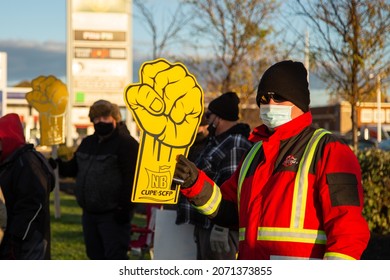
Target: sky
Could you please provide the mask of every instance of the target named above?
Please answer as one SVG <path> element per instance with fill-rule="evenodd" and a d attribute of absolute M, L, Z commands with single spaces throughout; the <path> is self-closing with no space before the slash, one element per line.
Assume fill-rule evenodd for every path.
<path fill-rule="evenodd" d="M 0 52 L 7 52 L 8 62 L 8 83 L 10 84 L 24 80 L 28 80 L 40 75 L 46 75 L 54 73 L 59 76 L 65 76 L 66 70 L 66 0 L 11 0 L 13 1 L 2 0 L 0 6 Z M 148 35 L 144 28 L 141 27 L 142 22 L 138 18 L 133 18 L 133 35 L 135 31 L 138 35 L 133 37 L 134 52 L 139 52 L 144 48 Z M 174 7 L 176 0 L 164 0 L 165 7 Z"/>
<path fill-rule="evenodd" d="M 0 52 L 7 52 L 8 66 L 8 84 L 11 85 L 24 80 L 30 80 L 40 75 L 47 75 L 52 74 L 58 77 L 64 77 L 66 73 L 66 0 L 11 0 L 13 1 L 2 0 L 0 6 Z M 144 32 L 137 32 L 137 40 L 133 42 L 135 46 L 142 46 L 148 35 Z M 133 19 L 133 31 L 142 29 L 140 20 Z M 174 0 L 163 0 L 167 4 L 174 3 Z M 134 51 L 137 52 L 140 47 L 135 47 Z"/>
<path fill-rule="evenodd" d="M 8 84 L 18 82 L 22 80 L 29 80 L 41 74 L 44 75 L 54 73 L 60 76 L 65 75 L 66 69 L 66 7 L 65 0 L 16 0 L 12 1 L 1 1 L 0 8 L 0 51 L 7 52 L 8 72 Z"/>
<path fill-rule="evenodd" d="M 8 86 L 12 86 L 21 81 L 26 80 L 31 80 L 40 75 L 53 75 L 64 80 L 66 73 L 66 0 L 2 0 L 0 6 L 0 52 L 7 52 L 8 71 L 7 74 Z M 136 58 L 145 55 L 145 51 L 152 49 L 147 47 L 146 42 L 150 40 L 150 36 L 142 26 L 143 22 L 138 17 L 133 17 L 133 56 Z M 175 4 L 178 0 L 148 0 L 159 3 L 160 7 L 153 10 L 158 14 L 157 11 L 161 11 L 161 7 L 168 10 L 173 12 Z M 314 102 L 321 103 L 326 102 L 325 97 L 314 98 Z M 139 69 L 134 68 L 134 72 L 137 73 Z"/>

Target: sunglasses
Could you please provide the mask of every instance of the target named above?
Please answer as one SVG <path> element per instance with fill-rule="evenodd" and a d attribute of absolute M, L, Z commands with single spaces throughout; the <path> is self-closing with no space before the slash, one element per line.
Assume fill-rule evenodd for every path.
<path fill-rule="evenodd" d="M 288 101 L 288 100 L 281 96 L 272 92 L 268 92 L 268 93 L 262 96 L 260 100 L 260 103 L 263 104 L 269 104 L 269 103 L 271 99 L 277 103 L 280 103 Z"/>

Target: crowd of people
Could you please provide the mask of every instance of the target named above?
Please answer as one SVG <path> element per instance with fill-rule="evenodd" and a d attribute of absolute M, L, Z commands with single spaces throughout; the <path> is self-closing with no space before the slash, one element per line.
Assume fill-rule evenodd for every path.
<path fill-rule="evenodd" d="M 261 125 L 252 129 L 240 120 L 239 97 L 234 91 L 225 92 L 210 102 L 202 117 L 197 136 L 187 156 L 178 155 L 174 177 L 182 180 L 179 199 L 176 209 L 176 224 L 193 224 L 194 231 L 188 242 L 196 242 L 198 260 L 269 259 L 359 259 L 367 246 L 370 236 L 369 228 L 362 214 L 363 204 L 363 191 L 360 167 L 356 157 L 348 145 L 326 130 L 314 127 L 310 110 L 310 94 L 306 70 L 303 63 L 287 60 L 273 64 L 265 71 L 260 80 L 256 97 Z M 93 260 L 127 260 L 130 237 L 130 227 L 135 205 L 130 200 L 137 162 L 138 143 L 132 136 L 122 120 L 118 106 L 106 100 L 98 100 L 90 107 L 89 118 L 94 127 L 94 133 L 84 138 L 69 161 L 43 158 L 33 145 L 26 142 L 19 116 L 15 114 L 8 114 L 0 118 L 0 259 L 50 259 L 50 227 L 49 196 L 55 182 L 53 169 L 57 168 L 60 176 L 75 177 L 75 197 L 82 210 L 82 227 L 87 257 Z"/>

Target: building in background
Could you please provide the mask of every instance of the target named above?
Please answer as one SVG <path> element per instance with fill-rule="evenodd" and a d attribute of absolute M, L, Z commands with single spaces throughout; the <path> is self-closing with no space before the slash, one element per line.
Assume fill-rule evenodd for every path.
<path fill-rule="evenodd" d="M 86 123 L 83 116 L 87 117 L 89 108 L 94 102 L 100 99 L 105 99 L 117 104 L 121 108 L 122 114 L 133 135 L 135 123 L 131 121 L 131 115 L 126 109 L 123 97 L 124 88 L 131 82 L 133 73 L 132 68 L 132 23 L 131 18 L 132 0 L 114 0 L 106 1 L 84 0 L 67 0 L 67 83 L 69 94 L 69 112 L 67 120 L 68 128 L 67 145 L 72 145 L 75 137 L 79 138 L 84 136 L 91 123 Z"/>
<path fill-rule="evenodd" d="M 67 0 L 67 75 L 65 83 L 69 93 L 69 102 L 66 114 L 66 146 L 71 146 L 80 141 L 82 137 L 93 132 L 93 128 L 88 117 L 89 108 L 97 99 L 106 99 L 120 106 L 122 117 L 126 122 L 132 134 L 136 134 L 135 129 L 135 124 L 132 120 L 130 112 L 126 108 L 123 97 L 123 92 L 126 86 L 132 82 L 133 71 L 132 42 L 132 24 L 131 17 L 132 0 L 114 0 L 106 1 L 84 0 Z M 24 95 L 31 90 L 31 87 L 7 87 L 7 58 L 6 53 L 0 53 L 0 116 L 10 112 L 19 114 L 26 130 L 26 138 L 35 144 L 39 143 L 39 113 L 28 105 Z"/>
<path fill-rule="evenodd" d="M 335 133 L 348 137 L 352 128 L 351 113 L 351 108 L 349 102 L 341 102 L 334 105 L 328 105 L 312 107 L 313 123 Z M 34 143 L 39 142 L 39 116 L 37 111 L 29 106 L 25 98 L 25 94 L 31 90 L 31 88 L 25 87 L 6 87 L 7 96 L 6 100 L 7 106 L 6 112 L 11 112 L 19 114 L 26 129 L 26 139 L 30 139 Z M 376 102 L 361 103 L 357 110 L 358 126 L 360 130 L 360 138 L 374 141 L 377 137 L 377 117 L 378 107 Z M 88 117 L 89 106 L 78 106 L 72 109 L 71 120 L 72 146 L 77 144 L 78 140 L 85 135 L 93 133 L 93 127 Z M 259 110 L 254 100 L 249 100 L 248 104 L 242 104 L 240 109 L 241 113 L 240 119 L 248 123 L 252 129 L 261 124 L 259 117 Z M 381 118 L 382 140 L 390 138 L 390 102 L 381 102 Z M 122 116 L 125 116 L 128 110 L 122 105 L 121 110 Z M 210 102 L 210 97 L 205 98 L 205 107 Z"/>
<path fill-rule="evenodd" d="M 351 107 L 349 103 L 344 101 L 334 105 L 331 105 L 311 108 L 313 119 L 313 123 L 330 131 L 338 133 L 348 138 L 352 128 L 351 113 Z M 357 109 L 357 116 L 359 132 L 359 138 L 375 142 L 377 140 L 378 112 L 378 107 L 376 102 L 363 102 Z M 380 108 L 381 113 L 380 117 L 381 123 L 381 139 L 384 140 L 390 138 L 390 103 L 386 102 L 382 102 Z"/>

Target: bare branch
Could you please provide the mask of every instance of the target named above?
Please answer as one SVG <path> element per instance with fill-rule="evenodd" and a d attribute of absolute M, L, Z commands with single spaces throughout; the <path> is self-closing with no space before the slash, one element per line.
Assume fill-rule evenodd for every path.
<path fill-rule="evenodd" d="M 352 119 L 354 135 L 354 146 L 357 146 L 357 129 L 356 108 L 360 102 L 369 99 L 374 90 L 373 81 L 369 79 L 370 74 L 378 75 L 380 73 L 384 74 L 389 64 L 389 47 L 390 39 L 388 35 L 390 30 L 390 3 L 385 0 L 372 1 L 366 0 L 323 0 L 311 1 L 297 0 L 298 13 L 303 16 L 315 31 L 316 39 L 311 44 L 313 51 L 317 53 L 317 58 L 321 66 L 321 75 L 323 80 L 327 81 L 329 88 L 341 98 L 350 102 L 352 109 Z"/>
<path fill-rule="evenodd" d="M 136 15 L 144 20 L 146 24 L 146 28 L 151 35 L 152 39 L 152 45 L 153 59 L 160 57 L 166 52 L 167 47 L 175 42 L 180 40 L 180 34 L 189 24 L 192 20 L 192 15 L 184 13 L 184 4 L 181 2 L 179 2 L 173 14 L 169 16 L 169 22 L 166 26 L 160 25 L 156 22 L 155 14 L 152 9 L 153 7 L 152 5 L 148 6 L 145 1 L 141 0 L 133 0 L 135 7 L 140 11 L 141 15 Z"/>
<path fill-rule="evenodd" d="M 189 0 L 186 2 L 194 8 L 192 10 L 198 20 L 194 25 L 194 34 L 204 42 L 207 42 L 208 55 L 211 50 L 214 58 L 207 63 L 207 67 L 203 67 L 203 72 L 201 73 L 210 89 L 215 92 L 234 90 L 243 96 L 246 97 L 254 93 L 257 86 L 261 71 L 267 64 L 263 62 L 269 58 L 275 49 L 267 38 L 269 37 L 273 30 L 269 23 L 271 18 L 279 7 L 275 0 L 225 0 L 221 1 L 209 0 Z"/>

